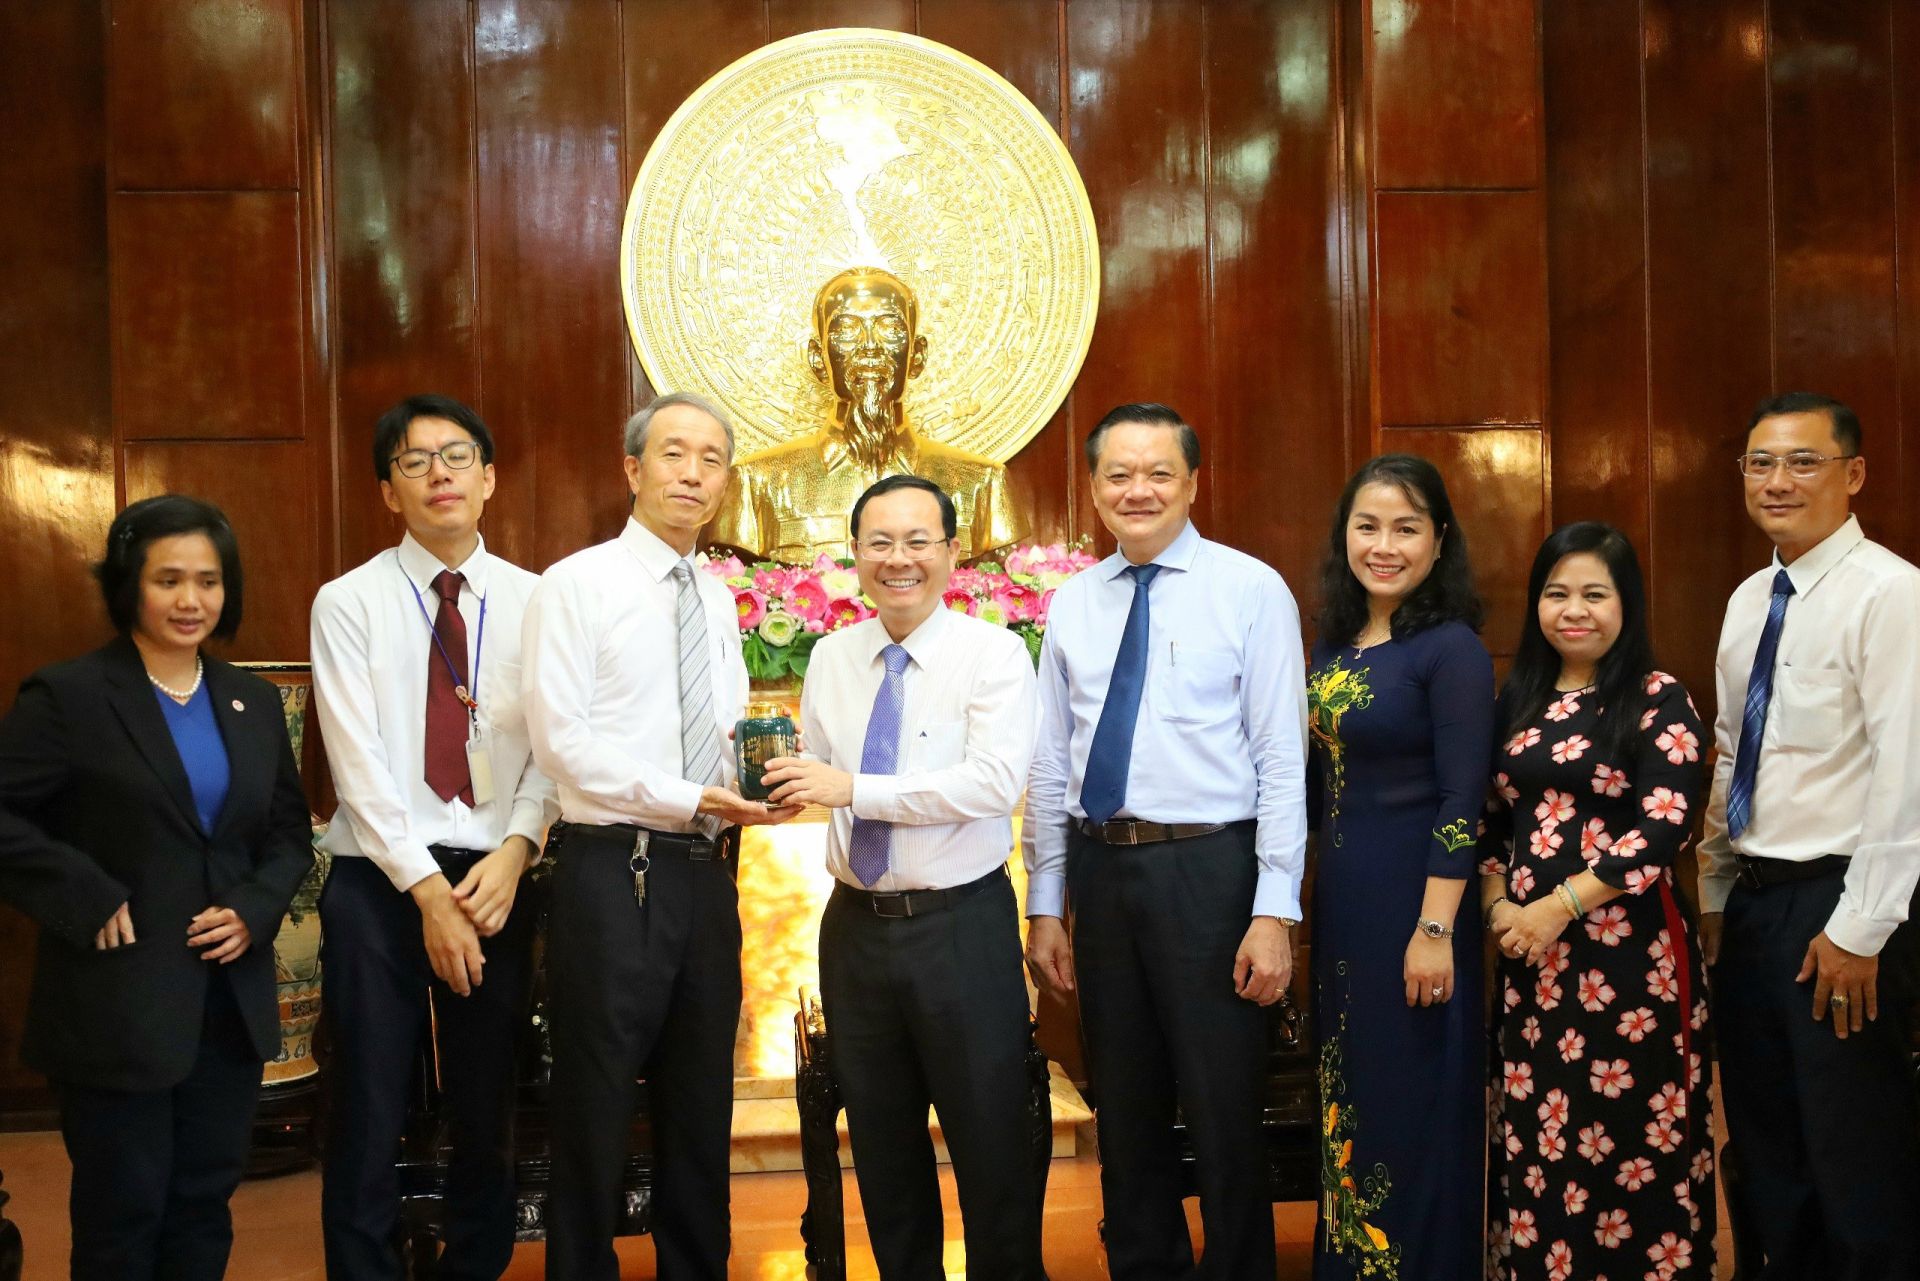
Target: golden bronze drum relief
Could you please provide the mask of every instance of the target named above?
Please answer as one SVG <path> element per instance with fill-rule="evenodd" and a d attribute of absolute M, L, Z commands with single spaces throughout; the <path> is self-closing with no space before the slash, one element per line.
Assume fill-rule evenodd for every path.
<path fill-rule="evenodd" d="M 633 343 L 656 389 L 700 391 L 730 412 L 743 459 L 827 428 L 847 416 L 846 401 L 808 364 L 817 298 L 826 283 L 850 267 L 878 268 L 898 279 L 915 298 L 927 353 L 895 416 L 918 436 L 980 460 L 1003 464 L 1042 428 L 1065 397 L 1086 353 L 1098 303 L 1099 247 L 1084 186 L 1059 135 L 1019 91 L 989 68 L 943 45 L 913 36 L 864 28 L 815 32 L 770 44 L 723 70 L 690 96 L 662 128 L 638 173 L 622 230 L 621 283 Z"/>

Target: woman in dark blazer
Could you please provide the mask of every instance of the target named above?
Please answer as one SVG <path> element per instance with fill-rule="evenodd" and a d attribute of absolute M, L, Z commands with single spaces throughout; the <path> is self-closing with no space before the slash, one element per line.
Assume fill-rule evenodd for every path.
<path fill-rule="evenodd" d="M 202 652 L 205 642 L 233 637 L 241 621 L 242 579 L 235 535 L 217 507 L 173 494 L 133 503 L 114 520 L 97 574 L 118 637 L 100 650 L 32 674 L 0 725 L 0 895 L 40 924 L 22 1057 L 54 1085 L 71 1163 L 72 1275 L 75 1279 L 219 1278 L 233 1240 L 227 1203 L 244 1169 L 263 1060 L 278 1052 L 279 1035 L 272 942 L 284 912 L 311 861 L 309 817 L 276 690 L 270 684 Z"/>

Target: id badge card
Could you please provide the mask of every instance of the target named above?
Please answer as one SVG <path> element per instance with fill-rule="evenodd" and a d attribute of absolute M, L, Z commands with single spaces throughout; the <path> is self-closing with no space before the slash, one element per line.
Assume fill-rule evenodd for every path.
<path fill-rule="evenodd" d="M 490 804 L 494 799 L 494 785 L 489 739 L 482 730 L 477 717 L 470 720 L 470 732 L 465 746 L 471 786 L 476 808 Z"/>

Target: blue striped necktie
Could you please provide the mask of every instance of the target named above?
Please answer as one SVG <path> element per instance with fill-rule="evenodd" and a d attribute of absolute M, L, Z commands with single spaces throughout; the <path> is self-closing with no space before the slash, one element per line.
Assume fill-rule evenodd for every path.
<path fill-rule="evenodd" d="M 1092 739 L 1083 776 L 1080 801 L 1087 818 L 1098 825 L 1109 821 L 1125 804 L 1134 735 L 1146 673 L 1149 648 L 1149 585 L 1161 567 L 1150 564 L 1129 567 L 1124 571 L 1134 579 L 1134 592 L 1102 710 Z"/>
<path fill-rule="evenodd" d="M 1772 691 L 1777 654 L 1789 598 L 1796 592 L 1784 567 L 1775 574 L 1768 614 L 1754 658 L 1742 715 L 1742 725 L 1726 806 L 1729 834 L 1737 841 L 1750 823 L 1759 756 Z"/>
<path fill-rule="evenodd" d="M 874 698 L 863 745 L 860 772 L 864 774 L 894 775 L 897 771 L 899 744 L 902 728 L 904 695 L 903 674 L 911 657 L 901 645 L 889 644 L 881 652 L 886 671 Z M 855 816 L 848 850 L 850 869 L 863 886 L 872 886 L 888 871 L 892 822 L 865 819 Z"/>

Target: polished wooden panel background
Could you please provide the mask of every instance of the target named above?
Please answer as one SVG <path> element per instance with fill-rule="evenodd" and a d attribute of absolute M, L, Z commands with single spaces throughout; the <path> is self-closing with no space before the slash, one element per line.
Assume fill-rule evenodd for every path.
<path fill-rule="evenodd" d="M 471 400 L 497 429 L 501 483 L 486 528 L 495 548 L 536 569 L 619 528 L 619 425 L 651 392 L 630 353 L 615 279 L 618 230 L 631 180 L 660 126 L 693 88 L 736 57 L 797 31 L 852 24 L 909 30 L 952 44 L 1006 75 L 1062 133 L 1081 168 L 1101 230 L 1105 284 L 1095 343 L 1073 395 L 1013 466 L 1043 538 L 1103 537 L 1086 499 L 1078 445 L 1100 414 L 1120 400 L 1165 399 L 1199 424 L 1206 447 L 1202 525 L 1280 567 L 1310 614 L 1328 514 L 1343 478 L 1371 451 L 1414 448 L 1446 470 L 1491 605 L 1490 648 L 1511 650 L 1532 547 L 1552 523 L 1597 516 L 1625 527 L 1647 558 L 1662 653 L 1707 707 L 1720 600 L 1766 553 L 1744 516 L 1732 462 L 1750 406 L 1771 389 L 1810 385 L 1852 400 L 1867 421 L 1869 531 L 1912 557 L 1920 525 L 1904 496 L 1920 463 L 1920 17 L 1897 0 L 545 0 L 107 0 L 0 7 L 0 572 L 28 603 L 0 633 L 0 688 L 103 635 L 86 567 L 118 502 L 174 485 L 227 504 L 247 548 L 252 606 L 240 657 L 305 657 L 305 603 L 320 583 L 395 539 L 367 457 L 374 416 L 405 393 L 435 389 Z M 12 1064 L 31 930 L 0 914 L 0 1110 L 36 1085 Z"/>

